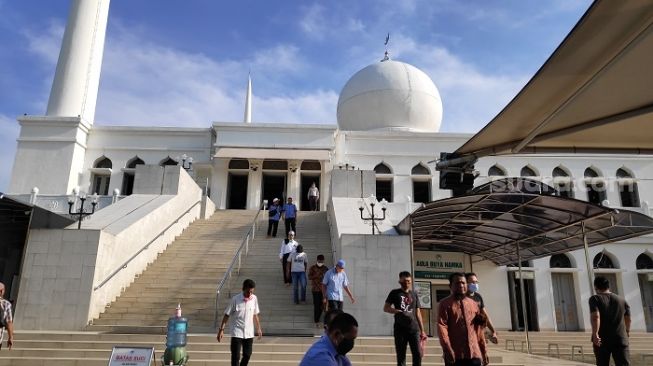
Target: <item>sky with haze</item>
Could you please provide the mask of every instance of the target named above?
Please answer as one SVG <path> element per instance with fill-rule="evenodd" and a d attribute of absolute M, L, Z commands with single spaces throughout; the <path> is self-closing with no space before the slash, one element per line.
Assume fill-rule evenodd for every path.
<path fill-rule="evenodd" d="M 99 125 L 210 127 L 212 122 L 242 122 L 247 76 L 251 71 L 253 86 L 252 122 L 289 123 L 336 123 L 336 106 L 340 90 L 355 72 L 383 58 L 385 35 L 390 32 L 389 52 L 392 59 L 409 63 L 426 72 L 438 86 L 443 102 L 442 132 L 476 132 L 491 120 L 519 91 L 558 46 L 591 4 L 588 0 L 497 1 L 477 0 L 334 0 L 330 1 L 208 0 L 112 0 L 95 123 Z M 70 0 L 0 0 L 0 186 L 0 192 L 8 188 L 19 129 L 16 117 L 23 114 L 44 115 L 70 4 Z"/>

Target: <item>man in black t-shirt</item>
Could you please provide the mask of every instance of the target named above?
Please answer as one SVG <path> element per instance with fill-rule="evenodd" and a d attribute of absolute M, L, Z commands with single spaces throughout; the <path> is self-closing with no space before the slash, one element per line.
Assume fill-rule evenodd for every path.
<path fill-rule="evenodd" d="M 424 331 L 421 313 L 419 309 L 420 305 L 417 295 L 412 289 L 412 277 L 409 271 L 404 271 L 399 273 L 399 283 L 402 288 L 395 289 L 390 292 L 385 302 L 383 310 L 387 313 L 394 315 L 394 335 L 397 363 L 398 366 L 406 366 L 406 349 L 409 344 L 412 354 L 412 362 L 413 366 L 421 366 L 421 360 L 422 356 L 419 344 L 421 339 L 428 337 Z"/>
<path fill-rule="evenodd" d="M 486 323 L 485 325 L 491 333 L 488 338 L 492 343 L 497 344 L 498 340 L 497 333 L 494 327 L 488 312 L 485 306 L 482 296 L 478 293 L 479 289 L 479 281 L 477 276 L 474 272 L 470 272 L 465 274 L 468 286 L 467 296 L 469 297 L 477 303 L 482 313 L 485 315 Z"/>
<path fill-rule="evenodd" d="M 589 302 L 592 333 L 591 341 L 592 341 L 597 366 L 609 366 L 611 354 L 616 366 L 627 366 L 630 364 L 629 355 L 629 342 L 628 340 L 631 322 L 629 306 L 624 299 L 610 292 L 609 282 L 605 277 L 597 276 L 594 281 L 594 287 L 597 294 L 590 297 Z"/>

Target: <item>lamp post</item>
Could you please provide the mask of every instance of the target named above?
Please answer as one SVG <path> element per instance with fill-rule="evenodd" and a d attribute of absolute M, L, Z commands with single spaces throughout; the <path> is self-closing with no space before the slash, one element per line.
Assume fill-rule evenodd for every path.
<path fill-rule="evenodd" d="M 70 196 L 68 201 L 69 207 L 69 214 L 72 216 L 78 216 L 78 230 L 81 229 L 81 223 L 84 217 L 88 216 L 93 214 L 98 203 L 98 194 L 93 194 L 91 203 L 92 207 L 91 212 L 87 212 L 84 208 L 84 204 L 87 199 L 86 193 L 79 195 L 80 204 L 77 212 L 73 212 L 73 207 L 76 201 L 77 196 L 76 192 Z"/>
<path fill-rule="evenodd" d="M 181 167 L 188 171 L 192 171 L 193 158 L 188 156 L 187 154 L 183 154 L 181 157 L 181 164 L 179 165 L 183 166 Z"/>
<path fill-rule="evenodd" d="M 387 201 L 384 199 L 380 202 L 381 206 L 382 213 L 382 217 L 377 217 L 375 214 L 375 207 L 378 202 L 373 194 L 370 197 L 371 214 L 370 217 L 364 217 L 363 212 L 365 205 L 365 201 L 361 198 L 359 202 L 359 208 L 361 219 L 364 221 L 372 221 L 372 235 L 375 235 L 375 221 L 381 221 L 385 220 L 386 216 L 387 205 Z"/>

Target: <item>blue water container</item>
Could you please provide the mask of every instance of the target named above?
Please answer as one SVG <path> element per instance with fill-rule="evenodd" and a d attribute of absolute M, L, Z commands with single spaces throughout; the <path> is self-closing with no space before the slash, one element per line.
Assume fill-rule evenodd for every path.
<path fill-rule="evenodd" d="M 166 347 L 182 347 L 186 346 L 187 340 L 187 330 L 188 322 L 187 318 L 170 317 L 168 321 L 167 330 Z"/>

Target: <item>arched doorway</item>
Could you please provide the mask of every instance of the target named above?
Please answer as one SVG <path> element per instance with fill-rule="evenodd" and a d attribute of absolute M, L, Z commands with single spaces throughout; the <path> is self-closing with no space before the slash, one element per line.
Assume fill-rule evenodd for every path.
<path fill-rule="evenodd" d="M 638 278 L 643 309 L 647 332 L 653 332 L 653 272 L 648 272 L 646 273 L 639 273 Z M 636 260 L 636 270 L 653 270 L 653 260 L 650 255 L 646 253 L 641 253 Z"/>
<path fill-rule="evenodd" d="M 593 265 L 595 276 L 601 276 L 608 279 L 610 287 L 610 291 L 616 294 L 620 293 L 618 282 L 617 275 L 613 270 L 619 268 L 616 262 L 612 257 L 613 256 L 606 251 L 602 251 L 595 256 L 593 260 Z"/>
<path fill-rule="evenodd" d="M 557 254 L 550 257 L 550 262 L 551 274 L 554 302 L 554 306 L 557 328 L 558 331 L 574 331 L 579 330 L 579 324 L 573 274 L 562 269 L 569 269 L 574 268 L 570 258 L 565 254 Z"/>
<path fill-rule="evenodd" d="M 320 178 L 321 176 L 321 163 L 316 160 L 304 160 L 300 166 L 300 192 L 301 196 L 298 200 L 300 210 L 305 211 L 310 211 L 310 205 L 308 197 L 309 189 L 314 182 L 321 196 L 322 191 L 321 182 Z M 317 210 L 320 211 L 320 205 L 318 200 L 317 206 Z"/>
<path fill-rule="evenodd" d="M 524 312 L 527 318 L 529 331 L 539 331 L 539 326 L 537 308 L 537 303 L 535 287 L 535 273 L 529 261 L 525 261 L 521 263 L 522 267 L 527 267 L 522 270 L 524 287 L 523 287 L 526 303 L 526 312 L 523 311 L 521 296 L 521 291 L 519 271 L 515 270 L 518 265 L 517 263 L 509 265 L 510 269 L 507 273 L 508 279 L 508 285 L 511 316 L 512 330 L 524 330 L 525 326 L 524 317 Z"/>
<path fill-rule="evenodd" d="M 286 193 L 288 170 L 288 162 L 284 160 L 266 160 L 263 161 L 262 168 L 263 169 L 262 176 L 262 199 L 272 203 L 274 198 L 278 198 L 285 203 L 287 194 Z"/>

